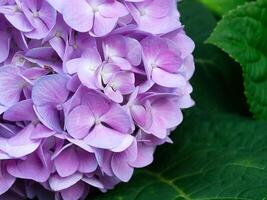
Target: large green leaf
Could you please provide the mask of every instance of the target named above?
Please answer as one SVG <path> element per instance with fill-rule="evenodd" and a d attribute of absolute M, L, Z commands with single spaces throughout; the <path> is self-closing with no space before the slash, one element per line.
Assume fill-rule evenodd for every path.
<path fill-rule="evenodd" d="M 99 200 L 216 200 L 262 200 L 267 198 L 267 129 L 267 124 L 263 122 L 258 122 L 238 116 L 229 114 L 210 114 L 196 110 L 186 115 L 184 124 L 173 134 L 174 145 L 163 146 L 157 151 L 155 164 L 150 168 L 138 170 L 131 182 L 127 184 L 122 184 L 112 191 L 92 199 Z"/>
<path fill-rule="evenodd" d="M 256 2 L 249 3 L 232 11 L 222 19 L 208 41 L 209 42 L 216 45 L 225 51 L 238 62 L 242 65 L 245 85 L 245 91 L 251 112 L 258 118 L 267 120 L 267 0 L 259 0 Z"/>
<path fill-rule="evenodd" d="M 241 5 L 250 0 L 198 0 L 201 2 L 206 5 L 212 10 L 216 12 L 217 14 L 222 15 L 235 8 L 239 5 Z"/>

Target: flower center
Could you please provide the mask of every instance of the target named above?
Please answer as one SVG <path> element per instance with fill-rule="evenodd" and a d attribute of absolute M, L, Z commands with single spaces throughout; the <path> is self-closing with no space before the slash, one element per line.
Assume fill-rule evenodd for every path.
<path fill-rule="evenodd" d="M 60 104 L 56 106 L 56 109 L 59 111 L 63 110 L 63 106 Z"/>
<path fill-rule="evenodd" d="M 34 18 L 40 17 L 39 16 L 39 12 L 35 10 L 33 10 L 32 13 Z"/>
<path fill-rule="evenodd" d="M 60 31 L 56 31 L 55 36 L 55 37 L 60 38 L 61 36 L 61 32 Z"/>
<path fill-rule="evenodd" d="M 99 117 L 95 117 L 95 124 L 97 125 L 101 124 L 101 121 Z"/>

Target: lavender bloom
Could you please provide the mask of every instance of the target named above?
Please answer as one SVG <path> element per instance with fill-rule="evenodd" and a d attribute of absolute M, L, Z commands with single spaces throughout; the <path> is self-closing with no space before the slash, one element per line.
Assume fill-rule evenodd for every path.
<path fill-rule="evenodd" d="M 193 106 L 194 102 L 190 96 L 192 89 L 189 81 L 194 72 L 194 62 L 192 54 L 195 44 L 184 32 L 180 22 L 175 0 L 39 0 L 2 0 L 0 4 L 0 193 L 1 199 L 32 199 L 36 197 L 42 200 L 72 200 L 85 199 L 93 187 L 105 193 L 120 182 L 130 181 L 135 168 L 142 168 L 152 163 L 154 152 L 157 146 L 171 141 L 170 134 L 182 121 L 183 117 L 181 110 Z"/>

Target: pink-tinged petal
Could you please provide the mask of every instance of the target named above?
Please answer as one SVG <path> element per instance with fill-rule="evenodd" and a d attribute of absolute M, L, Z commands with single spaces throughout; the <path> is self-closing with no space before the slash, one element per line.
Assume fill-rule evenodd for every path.
<path fill-rule="evenodd" d="M 101 73 L 102 82 L 103 80 L 104 84 L 106 84 L 110 81 L 114 74 L 115 74 L 120 71 L 120 69 L 117 65 L 110 63 L 105 64 L 102 68 Z"/>
<path fill-rule="evenodd" d="M 52 190 L 55 191 L 60 191 L 68 188 L 74 185 L 82 179 L 83 175 L 80 173 L 76 173 L 70 176 L 66 177 L 63 178 L 58 175 L 54 175 L 49 178 L 49 184 Z"/>
<path fill-rule="evenodd" d="M 65 177 L 69 176 L 73 174 L 78 170 L 79 166 L 79 156 L 73 146 L 71 146 L 61 152 L 54 160 L 54 164 L 56 169 L 58 173 L 61 177 Z"/>
<path fill-rule="evenodd" d="M 25 179 L 33 180 L 39 182 L 43 182 L 47 181 L 50 175 L 51 171 L 51 169 L 50 169 L 45 166 L 44 166 L 39 157 L 36 153 L 30 155 L 24 160 L 12 160 L 8 163 L 7 168 L 8 172 L 12 175 L 18 178 Z"/>
<path fill-rule="evenodd" d="M 89 48 L 85 49 L 82 55 L 82 58 L 87 58 L 88 60 L 88 66 L 91 68 L 95 68 L 101 65 L 102 64 L 102 60 L 97 48 L 95 47 L 91 48 Z"/>
<path fill-rule="evenodd" d="M 94 20 L 93 33 L 98 37 L 106 35 L 112 31 L 116 25 L 118 18 L 107 18 L 103 16 L 98 12 L 96 13 L 95 14 Z"/>
<path fill-rule="evenodd" d="M 129 163 L 132 167 L 139 168 L 141 168 L 147 166 L 153 162 L 153 157 L 155 149 L 155 147 L 153 146 L 146 145 L 140 142 L 138 142 L 137 146 L 138 144 L 137 150 L 138 148 L 137 159 L 134 161 Z"/>
<path fill-rule="evenodd" d="M 74 144 L 84 150 L 91 153 L 94 153 L 94 149 L 87 144 L 86 143 L 84 140 L 80 140 L 71 138 L 67 136 L 66 135 L 66 139 L 73 144 Z"/>
<path fill-rule="evenodd" d="M 171 99 L 161 98 L 152 103 L 152 108 L 153 122 L 151 127 L 148 131 L 159 138 L 164 139 L 167 135 L 167 133 L 168 129 L 173 128 L 179 125 L 182 121 L 183 117 L 182 113 L 175 100 Z"/>
<path fill-rule="evenodd" d="M 134 105 L 130 107 L 131 114 L 134 120 L 137 124 L 138 125 L 143 128 L 150 128 L 152 124 L 152 115 L 151 108 L 150 104 L 146 104 L 145 106 L 139 105 Z"/>
<path fill-rule="evenodd" d="M 132 93 L 135 89 L 135 77 L 133 73 L 129 72 L 121 72 L 117 74 L 116 75 L 112 81 L 112 84 L 114 84 L 115 88 L 121 92 L 123 94 L 128 94 Z"/>
<path fill-rule="evenodd" d="M 179 14 L 176 8 L 176 2 L 175 0 L 171 0 L 171 2 L 172 6 L 168 8 L 164 6 L 169 4 L 164 1 L 160 0 L 154 0 L 157 5 L 157 1 L 161 1 L 159 3 L 165 4 L 166 5 L 159 7 L 156 5 L 150 11 L 149 6 L 146 8 L 142 7 L 138 9 L 135 5 L 131 4 L 127 4 L 130 11 L 134 19 L 138 25 L 138 30 L 149 32 L 153 34 L 164 34 L 172 31 L 177 29 L 181 27 L 181 24 L 178 19 L 180 15 Z M 157 13 L 158 10 L 161 10 L 161 12 Z M 157 27 L 152 25 L 157 24 Z M 162 17 L 155 17 L 157 16 L 164 16 Z"/>
<path fill-rule="evenodd" d="M 114 173 L 118 178 L 124 182 L 128 182 L 132 176 L 134 171 L 133 167 L 129 166 L 128 161 L 123 158 L 122 154 L 118 153 L 113 155 L 111 163 L 112 169 Z"/>
<path fill-rule="evenodd" d="M 137 66 L 141 63 L 142 57 L 142 48 L 140 44 L 136 39 L 131 38 L 127 38 L 125 39 L 126 41 L 127 54 L 126 56 L 127 58 L 133 66 Z"/>
<path fill-rule="evenodd" d="M 163 69 L 168 72 L 173 73 L 177 73 L 183 61 L 179 56 L 172 51 L 168 50 L 163 50 L 165 51 L 161 52 L 157 60 L 157 65 L 162 69 Z"/>
<path fill-rule="evenodd" d="M 117 18 L 125 16 L 129 13 L 126 8 L 123 4 L 117 1 L 113 1 L 113 2 L 101 4 L 102 5 L 98 6 L 98 9 L 102 16 L 109 18 Z"/>
<path fill-rule="evenodd" d="M 82 55 L 82 58 L 79 58 L 73 59 L 67 62 L 66 65 L 68 72 L 69 73 L 71 74 L 76 73 L 81 69 L 85 68 L 90 69 L 95 71 L 97 68 L 97 67 L 101 65 L 102 61 L 100 55 L 97 50 L 98 49 L 92 48 L 85 50 Z"/>
<path fill-rule="evenodd" d="M 93 177 L 89 178 L 88 177 L 84 177 L 82 180 L 86 183 L 92 186 L 100 189 L 104 189 L 104 185 L 97 179 Z"/>
<path fill-rule="evenodd" d="M 179 87 L 184 87 L 186 84 L 187 83 L 183 76 L 179 74 L 176 74 L 170 73 L 162 69 L 158 68 L 154 68 L 152 72 L 152 80 L 159 85 L 166 87 L 176 88 Z"/>
<path fill-rule="evenodd" d="M 186 80 L 188 80 L 192 77 L 195 70 L 195 66 L 194 59 L 192 55 L 189 55 L 189 56 L 185 58 L 183 63 L 179 71 L 184 74 Z"/>
<path fill-rule="evenodd" d="M 91 128 L 94 125 L 95 121 L 93 114 L 88 106 L 81 105 L 73 109 L 67 117 L 66 121 L 66 125 L 65 125 L 68 132 L 72 137 L 79 139 L 83 138 L 88 135 Z"/>
<path fill-rule="evenodd" d="M 89 173 L 93 172 L 97 169 L 98 165 L 98 164 L 96 160 L 95 155 L 86 151 L 77 148 L 77 154 L 79 157 L 79 172 L 84 173 Z"/>
<path fill-rule="evenodd" d="M 124 37 L 120 35 L 111 35 L 104 40 L 103 44 L 103 48 L 105 59 L 107 59 L 113 57 L 124 57 L 126 54 L 125 49 L 126 51 L 126 46 L 125 37 Z"/>
<path fill-rule="evenodd" d="M 141 42 L 143 49 L 143 55 L 145 60 L 152 59 L 150 58 L 154 59 L 159 55 L 160 51 L 167 48 L 167 44 L 164 41 L 164 40 L 158 37 L 156 37 L 150 36 L 141 41 Z"/>
<path fill-rule="evenodd" d="M 38 79 L 34 86 L 32 90 L 32 98 L 34 105 L 39 106 L 50 104 L 56 105 L 64 103 L 67 99 L 69 94 L 69 92 L 66 87 L 69 78 L 66 76 L 58 74 L 53 74 L 55 75 L 49 75 Z"/>
<path fill-rule="evenodd" d="M 15 104 L 11 107 L 4 113 L 3 117 L 5 120 L 14 121 L 33 121 L 37 119 L 37 117 L 33 109 L 33 103 L 31 99 L 27 99 L 29 100 L 24 100 L 19 102 Z"/>
<path fill-rule="evenodd" d="M 96 70 L 94 69 L 90 69 L 87 65 L 86 69 L 85 67 L 79 69 L 78 74 L 78 76 L 82 84 L 87 87 L 91 89 L 97 89 L 98 84 L 97 83 L 98 80 L 97 79 Z"/>
<path fill-rule="evenodd" d="M 53 106 L 47 105 L 43 106 L 34 106 L 34 109 L 37 116 L 40 121 L 48 128 L 52 130 L 54 130 L 60 132 L 62 131 L 62 127 L 60 119 L 60 111 L 56 110 L 58 109 Z"/>
<path fill-rule="evenodd" d="M 130 127 L 130 118 L 129 116 L 122 107 L 116 104 L 113 104 L 110 108 L 108 112 L 101 117 L 100 120 L 104 122 L 114 129 L 122 133 L 126 133 L 129 131 Z"/>
<path fill-rule="evenodd" d="M 128 138 L 124 140 L 120 145 L 115 148 L 111 149 L 112 152 L 122 152 L 126 150 L 134 141 L 134 137 L 133 136 L 131 137 L 126 137 Z"/>
<path fill-rule="evenodd" d="M 127 134 L 123 134 L 114 130 L 110 128 L 108 128 L 100 124 L 99 124 L 95 126 L 95 127 L 88 136 L 84 139 L 88 145 L 92 146 L 93 147 L 105 149 L 112 149 L 120 145 L 126 139 L 131 136 Z"/>
<path fill-rule="evenodd" d="M 7 166 L 4 166 L 1 162 L 0 164 L 0 195 L 1 195 L 8 191 L 10 188 L 14 183 L 16 179 L 16 178 L 12 176 L 7 172 L 6 167 Z"/>
<path fill-rule="evenodd" d="M 78 72 L 80 68 L 87 68 L 89 67 L 89 63 L 88 59 L 84 58 L 78 58 L 70 60 L 66 63 L 66 68 L 68 73 L 71 74 L 77 73 Z"/>
<path fill-rule="evenodd" d="M 24 82 L 25 82 L 22 78 L 18 76 L 19 72 L 19 69 L 15 67 L 7 66 L 0 68 L 0 104 L 9 107 L 13 105 L 19 101 L 23 86 Z"/>
<path fill-rule="evenodd" d="M 8 57 L 10 48 L 10 42 L 11 38 L 9 34 L 7 32 L 1 31 L 0 32 L 0 50 L 1 48 L 0 55 L 0 63 L 5 61 Z"/>
<path fill-rule="evenodd" d="M 81 198 L 83 196 L 85 187 L 84 188 L 84 184 L 83 182 L 79 182 L 74 185 L 68 188 L 61 191 L 60 190 L 61 195 L 64 200 L 77 200 Z"/>
<path fill-rule="evenodd" d="M 131 70 L 132 67 L 128 60 L 124 59 L 125 58 L 119 57 L 114 56 L 110 58 L 112 62 L 113 63 L 118 66 L 123 70 Z"/>
<path fill-rule="evenodd" d="M 122 103 L 123 101 L 123 97 L 121 93 L 117 90 L 114 90 L 111 86 L 107 86 L 104 90 L 105 95 L 111 99 L 113 101 L 117 103 Z"/>
<path fill-rule="evenodd" d="M 56 134 L 56 132 L 49 129 L 40 123 L 39 122 L 36 126 L 36 127 L 32 135 L 31 134 L 31 139 L 35 140 L 38 139 L 47 138 L 51 137 L 51 136 Z"/>
<path fill-rule="evenodd" d="M 33 140 L 30 138 L 32 134 L 34 131 L 34 126 L 31 124 L 30 124 L 14 136 L 9 139 L 1 140 L 0 141 L 0 150 L 4 151 L 5 152 L 12 157 L 17 158 L 25 156 L 35 151 L 39 146 L 41 142 L 40 140 Z"/>
<path fill-rule="evenodd" d="M 170 8 L 171 8 L 176 5 L 173 3 L 177 1 L 171 0 L 154 0 L 145 8 L 144 9 L 146 14 L 152 17 L 159 18 L 160 18 L 164 17 L 170 13 Z"/>
<path fill-rule="evenodd" d="M 193 50 L 195 49 L 195 45 L 191 38 L 186 35 L 181 29 L 178 29 L 174 31 L 165 35 L 164 37 L 169 39 L 169 42 L 171 42 L 175 49 L 176 47 L 180 53 L 181 51 L 181 56 L 183 59 L 192 54 Z M 177 45 L 178 44 L 180 45 Z"/>
<path fill-rule="evenodd" d="M 75 30 L 81 32 L 85 32 L 90 31 L 93 25 L 93 17 L 94 17 L 92 9 L 89 5 L 85 0 L 67 0 L 69 1 L 65 1 L 64 4 L 62 11 L 63 17 L 67 24 Z"/>
<path fill-rule="evenodd" d="M 107 151 L 102 149 L 98 149 L 96 152 L 96 157 L 98 158 L 98 162 L 100 167 L 100 169 L 102 173 L 107 175 L 110 176 L 114 176 L 114 174 L 111 167 L 111 161 L 113 153 L 111 151 Z"/>

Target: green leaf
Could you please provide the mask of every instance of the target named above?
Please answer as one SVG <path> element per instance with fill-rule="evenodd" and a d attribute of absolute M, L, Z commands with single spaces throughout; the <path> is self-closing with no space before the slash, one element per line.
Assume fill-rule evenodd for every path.
<path fill-rule="evenodd" d="M 235 8 L 239 5 L 245 4 L 243 3 L 250 1 L 248 0 L 198 0 L 207 6 L 212 10 L 217 13 L 217 14 L 221 16 L 226 13 L 230 10 L 234 9 Z"/>
<path fill-rule="evenodd" d="M 196 72 L 191 82 L 194 88 L 193 97 L 196 102 L 197 106 L 207 110 L 231 112 L 238 112 L 244 114 L 248 113 L 246 102 L 243 92 L 244 91 L 242 82 L 243 82 L 241 69 L 239 65 L 234 62 L 231 58 L 219 49 L 209 44 L 204 44 L 204 42 L 211 34 L 217 23 L 216 17 L 206 7 L 199 3 L 192 0 L 187 0 L 181 2 L 178 6 L 179 10 L 181 13 L 181 20 L 184 25 L 185 23 L 185 29 L 187 33 L 196 43 L 196 48 L 194 53 L 196 65 Z"/>
<path fill-rule="evenodd" d="M 256 118 L 267 120 L 267 0 L 258 0 L 257 2 L 253 2 L 240 7 L 231 12 L 222 19 L 209 39 L 208 42 L 213 44 L 221 48 L 242 65 L 244 78 L 245 92 L 250 109 Z"/>
<path fill-rule="evenodd" d="M 131 183 L 122 184 L 112 191 L 92 199 L 99 200 L 216 200 L 232 199 L 239 200 L 261 200 L 267 197 L 267 155 L 267 124 L 263 122 L 258 122 L 235 115 L 225 114 L 210 114 L 196 110 L 188 113 L 182 126 L 173 133 L 174 144 L 160 147 L 157 152 L 155 164 L 150 168 L 138 170 Z"/>

